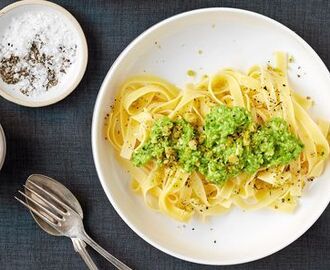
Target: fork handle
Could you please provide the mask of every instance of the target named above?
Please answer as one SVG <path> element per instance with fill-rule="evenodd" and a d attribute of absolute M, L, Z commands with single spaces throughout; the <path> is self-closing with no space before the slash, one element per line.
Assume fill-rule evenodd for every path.
<path fill-rule="evenodd" d="M 82 240 L 90 246 L 101 255 L 116 267 L 117 269 L 122 270 L 133 270 L 115 257 L 109 253 L 99 245 L 90 237 L 88 236 L 86 232 L 84 232 L 82 236 Z"/>
<path fill-rule="evenodd" d="M 86 249 L 86 245 L 82 240 L 75 238 L 70 239 L 72 240 L 74 247 L 75 251 L 79 253 L 79 254 L 86 264 L 89 270 L 98 270 L 97 266 L 96 266 Z"/>

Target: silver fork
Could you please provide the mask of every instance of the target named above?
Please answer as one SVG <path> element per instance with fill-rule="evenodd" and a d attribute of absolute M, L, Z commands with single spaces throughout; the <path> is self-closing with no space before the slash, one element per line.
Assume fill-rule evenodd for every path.
<path fill-rule="evenodd" d="M 92 238 L 88 236 L 84 229 L 82 218 L 69 206 L 53 194 L 32 181 L 29 181 L 30 187 L 24 185 L 25 190 L 29 191 L 29 195 L 19 190 L 18 192 L 30 202 L 32 203 L 29 204 L 16 197 L 15 198 L 26 207 L 45 222 L 63 235 L 73 239 L 78 239 L 82 240 L 94 249 L 116 267 L 121 270 L 133 270 L 127 266 L 105 250 L 95 242 Z"/>

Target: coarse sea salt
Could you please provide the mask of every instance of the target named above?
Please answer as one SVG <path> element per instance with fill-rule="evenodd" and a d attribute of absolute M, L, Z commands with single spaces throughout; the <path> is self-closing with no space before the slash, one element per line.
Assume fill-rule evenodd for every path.
<path fill-rule="evenodd" d="M 0 78 L 11 91 L 16 91 L 28 97 L 36 97 L 50 91 L 55 91 L 56 86 L 60 85 L 76 61 L 78 48 L 77 35 L 68 25 L 65 20 L 54 12 L 36 11 L 30 11 L 13 18 L 5 30 L 0 38 Z"/>

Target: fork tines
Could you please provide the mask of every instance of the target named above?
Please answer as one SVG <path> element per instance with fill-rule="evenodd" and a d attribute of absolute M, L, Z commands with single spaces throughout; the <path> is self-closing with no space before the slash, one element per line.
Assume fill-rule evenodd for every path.
<path fill-rule="evenodd" d="M 24 197 L 26 202 L 22 200 L 15 196 L 15 200 L 16 199 L 36 215 L 44 221 L 51 226 L 55 228 L 60 225 L 60 221 L 62 221 L 67 212 L 71 208 L 63 202 L 53 194 L 34 182 L 30 180 L 27 181 L 27 185 L 23 185 L 25 192 L 19 190 L 18 192 Z"/>

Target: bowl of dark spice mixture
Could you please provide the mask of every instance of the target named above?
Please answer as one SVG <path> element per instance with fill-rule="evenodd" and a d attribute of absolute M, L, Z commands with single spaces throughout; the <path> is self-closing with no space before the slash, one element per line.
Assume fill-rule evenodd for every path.
<path fill-rule="evenodd" d="M 63 8 L 53 3 L 45 1 L 28 0 L 16 2 L 6 7 L 0 11 L 0 95 L 6 99 L 17 104 L 30 107 L 37 107 L 46 106 L 60 101 L 72 92 L 80 82 L 86 70 L 88 56 L 87 47 L 87 43 L 83 32 L 79 24 L 71 14 Z"/>

